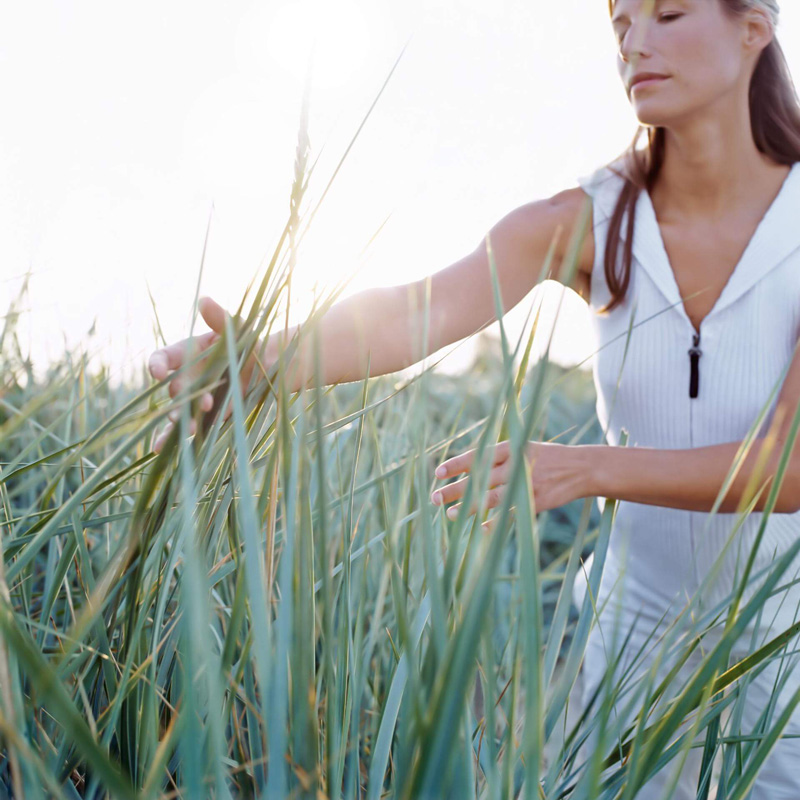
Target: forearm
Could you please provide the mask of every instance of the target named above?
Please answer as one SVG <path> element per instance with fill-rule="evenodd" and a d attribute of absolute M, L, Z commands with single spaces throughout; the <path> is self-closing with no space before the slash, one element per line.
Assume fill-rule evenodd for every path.
<path fill-rule="evenodd" d="M 590 467 L 592 488 L 591 495 L 652 505 L 699 511 L 711 511 L 742 443 L 731 442 L 719 445 L 681 450 L 595 445 L 586 446 Z M 764 438 L 754 440 L 718 509 L 722 513 L 735 513 L 746 491 L 748 501 L 764 487 L 753 510 L 763 511 L 776 475 L 783 445 L 778 441 L 768 453 Z M 774 511 L 778 513 L 792 513 L 800 507 L 797 470 L 790 459 Z M 750 487 L 751 477 L 756 482 Z"/>
<path fill-rule="evenodd" d="M 279 354 L 286 351 L 286 343 L 301 328 L 297 346 L 285 365 L 290 392 L 315 383 L 315 346 L 319 347 L 319 365 L 321 385 L 337 384 L 364 379 L 369 365 L 369 376 L 389 374 L 410 366 L 425 357 L 422 339 L 424 323 L 424 300 L 422 283 L 403 286 L 369 289 L 341 300 L 315 321 L 292 327 L 285 333 L 281 330 L 269 336 L 262 349 L 262 365 L 267 368 L 278 360 Z M 429 323 L 428 349 L 437 345 Z"/>

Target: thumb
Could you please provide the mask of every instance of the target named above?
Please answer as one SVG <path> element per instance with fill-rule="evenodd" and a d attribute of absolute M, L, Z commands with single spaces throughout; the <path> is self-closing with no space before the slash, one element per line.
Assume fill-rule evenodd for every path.
<path fill-rule="evenodd" d="M 198 304 L 201 315 L 208 326 L 214 331 L 219 334 L 223 333 L 225 329 L 225 309 L 209 297 L 205 296 L 199 299 Z"/>

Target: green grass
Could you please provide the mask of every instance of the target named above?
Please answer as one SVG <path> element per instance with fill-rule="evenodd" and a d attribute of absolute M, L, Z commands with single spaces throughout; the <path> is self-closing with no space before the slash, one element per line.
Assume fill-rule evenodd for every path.
<path fill-rule="evenodd" d="M 692 746 L 702 747 L 707 763 L 722 763 L 729 798 L 742 798 L 788 719 L 768 709 L 761 734 L 736 729 L 744 685 L 761 668 L 784 656 L 791 630 L 735 665 L 730 650 L 781 583 L 796 546 L 776 562 L 748 600 L 734 587 L 728 604 L 701 614 L 693 597 L 660 642 L 664 658 L 680 662 L 715 636 L 690 680 L 610 671 L 589 709 L 570 715 L 617 503 L 609 501 L 601 517 L 593 498 L 537 514 L 521 446 L 530 439 L 574 444 L 600 441 L 590 375 L 542 361 L 528 364 L 530 339 L 485 348 L 467 375 L 452 378 L 428 370 L 396 387 L 392 376 L 288 394 L 283 359 L 243 398 L 237 370 L 259 338 L 277 327 L 310 213 L 301 214 L 310 175 L 308 139 L 302 122 L 289 219 L 271 260 L 206 361 L 190 396 L 216 386 L 217 403 L 233 399 L 233 414 L 189 438 L 189 408 L 159 456 L 149 453 L 150 438 L 170 408 L 163 385 L 111 386 L 107 370 L 88 374 L 84 354 L 68 353 L 38 382 L 15 340 L 16 308 L 4 320 L 0 409 L 0 632 L 0 796 L 76 798 L 268 797 L 273 798 L 631 798 L 654 771 L 676 764 Z M 447 455 L 473 446 L 484 450 L 503 438 L 514 444 L 510 488 L 491 536 L 466 512 L 452 523 L 429 502 L 434 466 Z M 571 606 L 572 587 L 589 552 L 595 552 L 583 605 Z M 464 507 L 485 488 L 489 468 L 479 458 Z M 332 296 L 320 304 L 305 329 L 309 336 Z"/>

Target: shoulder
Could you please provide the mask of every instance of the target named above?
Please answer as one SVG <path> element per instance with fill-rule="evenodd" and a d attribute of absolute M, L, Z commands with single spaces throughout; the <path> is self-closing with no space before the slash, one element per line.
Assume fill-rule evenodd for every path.
<path fill-rule="evenodd" d="M 626 183 L 623 158 L 621 157 L 608 164 L 604 165 L 589 173 L 578 177 L 577 181 L 583 194 L 591 198 L 594 209 L 594 224 L 596 225 L 609 218 L 612 214 L 622 189 Z"/>
<path fill-rule="evenodd" d="M 517 207 L 503 219 L 495 231 L 508 239 L 520 242 L 520 248 L 535 264 L 540 264 L 552 247 L 553 256 L 549 279 L 560 280 L 560 267 L 569 250 L 571 240 L 581 221 L 583 215 L 591 214 L 591 204 L 586 195 L 579 187 L 564 190 Z M 578 272 L 590 273 L 593 262 L 594 240 L 592 225 L 588 224 L 584 237 L 578 264 Z"/>
<path fill-rule="evenodd" d="M 595 217 L 597 211 L 593 207 L 592 197 L 581 186 L 561 190 L 548 199 L 556 225 L 562 230 L 556 253 L 556 260 L 562 263 L 567 256 L 573 237 L 583 222 L 586 229 L 578 256 L 577 270 L 589 276 L 593 268 L 595 246 L 594 225 L 592 221 Z M 588 213 L 588 222 L 585 220 Z"/>
<path fill-rule="evenodd" d="M 566 255 L 569 245 L 570 233 L 576 228 L 588 204 L 591 208 L 591 219 L 588 232 L 583 241 L 577 269 L 586 276 L 591 276 L 595 258 L 596 229 L 612 216 L 622 189 L 626 183 L 624 159 L 624 155 L 588 173 L 577 177 L 577 186 L 559 192 L 549 199 L 560 222 L 568 233 L 563 243 L 562 258 Z"/>

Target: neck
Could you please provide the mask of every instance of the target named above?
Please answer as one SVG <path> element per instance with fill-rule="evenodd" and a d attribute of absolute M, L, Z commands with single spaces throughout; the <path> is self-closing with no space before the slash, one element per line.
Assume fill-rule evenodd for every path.
<path fill-rule="evenodd" d="M 752 134 L 749 109 L 734 119 L 732 114 L 721 116 L 716 113 L 704 119 L 694 119 L 688 124 L 667 127 L 665 158 L 657 182 L 657 192 L 663 204 L 681 216 L 718 220 L 730 214 L 732 208 L 746 206 L 756 192 L 766 191 L 785 176 L 789 167 L 774 162 L 757 149 Z"/>

